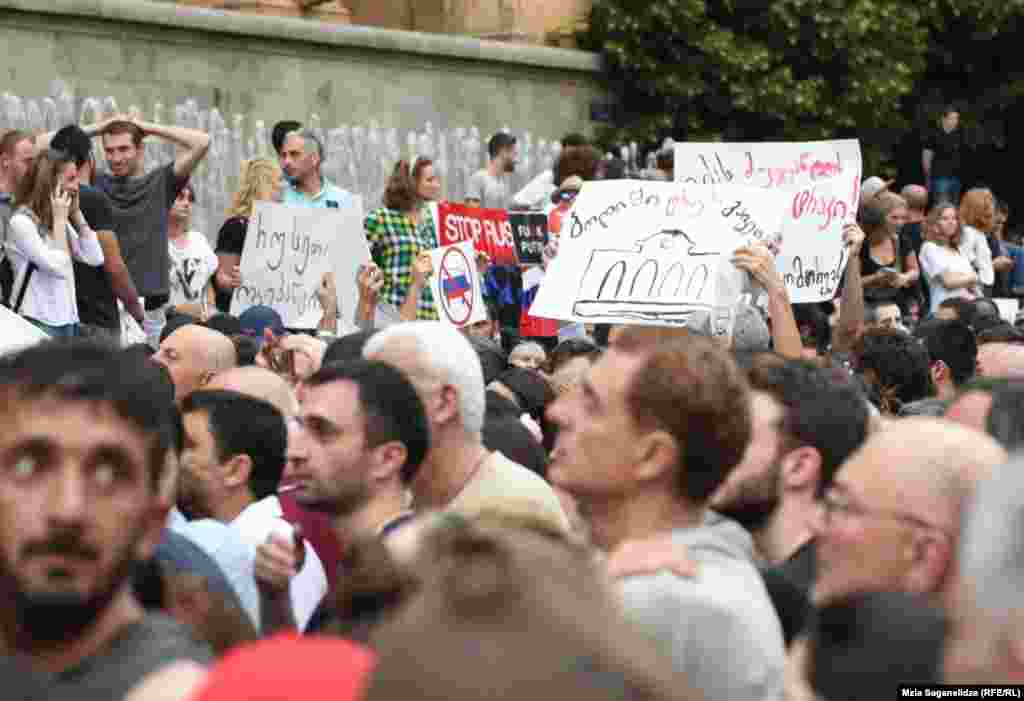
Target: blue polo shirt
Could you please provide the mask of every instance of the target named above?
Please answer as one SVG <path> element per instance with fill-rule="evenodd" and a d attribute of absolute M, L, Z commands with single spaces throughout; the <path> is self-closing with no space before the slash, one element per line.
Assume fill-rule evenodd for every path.
<path fill-rule="evenodd" d="M 347 191 L 338 187 L 324 178 L 321 191 L 312 198 L 289 184 L 284 192 L 282 203 L 291 206 L 302 206 L 316 208 L 322 208 L 339 209 L 347 206 L 353 201 L 353 195 Z"/>

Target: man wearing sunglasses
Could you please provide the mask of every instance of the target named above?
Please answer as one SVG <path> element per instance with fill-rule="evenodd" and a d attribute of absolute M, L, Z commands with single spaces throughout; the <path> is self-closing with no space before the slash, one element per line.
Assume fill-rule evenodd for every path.
<path fill-rule="evenodd" d="M 879 430 L 842 466 L 823 500 L 823 513 L 816 533 L 818 573 L 813 597 L 819 605 L 850 595 L 886 591 L 896 591 L 933 596 L 936 604 L 950 606 L 954 582 L 961 516 L 977 485 L 1008 458 L 1004 450 L 987 435 L 940 419 L 913 418 L 900 421 L 898 429 Z"/>

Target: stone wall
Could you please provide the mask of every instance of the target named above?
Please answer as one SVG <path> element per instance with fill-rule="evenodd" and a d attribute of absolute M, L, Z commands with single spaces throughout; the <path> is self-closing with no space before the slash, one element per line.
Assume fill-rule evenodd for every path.
<path fill-rule="evenodd" d="M 468 175 L 483 164 L 487 136 L 501 127 L 519 135 L 523 153 L 520 183 L 551 164 L 559 137 L 571 130 L 589 131 L 589 103 L 599 97 L 596 56 L 580 52 L 372 28 L 329 25 L 306 20 L 238 14 L 143 0 L 0 0 L 0 41 L 8 56 L 0 70 L 0 127 L 52 128 L 71 118 L 91 122 L 97 113 L 136 106 L 146 118 L 206 128 L 214 135 L 213 152 L 196 180 L 200 188 L 200 225 L 215 227 L 229 198 L 240 159 L 267 152 L 267 131 L 276 120 L 295 117 L 321 129 L 329 150 L 328 174 L 375 206 L 379 200 L 385 176 L 397 158 L 428 154 L 439 162 L 449 198 L 462 197 Z M 148 155 L 155 160 L 170 158 L 170 149 L 150 146 Z"/>

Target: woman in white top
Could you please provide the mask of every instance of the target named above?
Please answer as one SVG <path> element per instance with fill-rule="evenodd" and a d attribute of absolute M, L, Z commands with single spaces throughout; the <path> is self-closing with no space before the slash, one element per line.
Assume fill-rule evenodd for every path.
<path fill-rule="evenodd" d="M 974 288 L 978 282 L 978 275 L 967 258 L 960 252 L 961 229 L 955 205 L 948 202 L 943 202 L 935 206 L 929 214 L 926 223 L 926 233 L 928 240 L 922 247 L 919 258 L 919 263 L 930 289 L 931 301 L 930 311 L 933 315 L 943 301 L 952 297 L 975 299 Z"/>
<path fill-rule="evenodd" d="M 195 198 L 191 185 L 185 185 L 178 194 L 168 216 L 168 232 L 170 263 L 170 304 L 177 312 L 205 321 L 216 311 L 216 302 L 211 280 L 218 267 L 218 258 L 202 233 L 189 229 Z"/>
<path fill-rule="evenodd" d="M 79 208 L 78 198 L 79 180 L 77 167 L 73 159 L 61 152 L 47 151 L 36 158 L 30 171 L 18 186 L 14 197 L 18 208 L 10 220 L 8 250 L 15 279 L 10 307 L 53 337 L 72 337 L 78 335 L 78 315 L 72 257 L 88 265 L 99 266 L 104 263 L 104 256 L 95 232 L 88 225 Z"/>
<path fill-rule="evenodd" d="M 994 229 L 995 219 L 995 200 L 991 191 L 985 188 L 973 188 L 964 194 L 960 202 L 959 215 L 963 230 L 960 247 L 962 252 L 972 264 L 979 277 L 979 285 L 975 292 L 977 296 L 981 296 L 986 288 L 991 289 L 995 281 L 995 272 L 989 244 L 987 237 Z"/>

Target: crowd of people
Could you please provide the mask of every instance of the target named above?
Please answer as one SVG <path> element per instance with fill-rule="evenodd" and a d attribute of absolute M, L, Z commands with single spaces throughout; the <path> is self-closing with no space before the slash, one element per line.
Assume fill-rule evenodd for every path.
<path fill-rule="evenodd" d="M 520 268 L 477 261 L 486 277 L 487 319 L 460 330 L 439 321 L 429 282 L 437 233 L 427 207 L 443 190 L 429 159 L 396 163 L 380 207 L 366 213 L 365 233 L 373 261 L 359 272 L 357 315 L 340 319 L 333 276 L 325 274 L 317 294 L 324 313 L 317 329 L 288 329 L 269 306 L 231 315 L 250 216 L 257 201 L 338 209 L 352 196 L 321 176 L 325 150 L 315 132 L 294 121 L 276 125 L 275 157 L 244 162 L 230 211 L 217 235 L 192 230 L 190 177 L 210 146 L 208 134 L 118 115 L 95 125 L 70 125 L 50 134 L 5 133 L 0 140 L 0 222 L 4 230 L 0 280 L 5 306 L 51 338 L 0 357 L 0 593 L 0 678 L 13 699 L 439 699 L 592 697 L 602 699 L 858 699 L 891 697 L 903 683 L 1018 683 L 1024 680 L 1024 619 L 1015 601 L 1024 576 L 1024 409 L 1024 330 L 1005 316 L 1023 250 L 1006 233 L 1006 207 L 987 189 L 956 193 L 936 160 L 935 180 L 892 193 L 878 176 L 864 180 L 859 214 L 843 231 L 849 262 L 835 301 L 794 305 L 766 247 L 741 247 L 731 258 L 759 293 L 736 310 L 733 332 L 723 339 L 707 328 L 562 324 L 525 326 L 531 297 Z M 499 132 L 464 201 L 476 207 L 544 209 L 552 238 L 543 260 L 555 258 L 561 219 L 586 181 L 622 177 L 624 169 L 578 135 L 568 135 L 554 169 L 517 194 L 507 184 L 518 159 L 515 138 Z M 175 143 L 174 162 L 143 172 L 146 138 Z M 672 159 L 665 153 L 652 176 L 671 179 Z M 145 341 L 123 337 L 136 323 Z M 106 169 L 92 155 L 100 138 Z"/>

